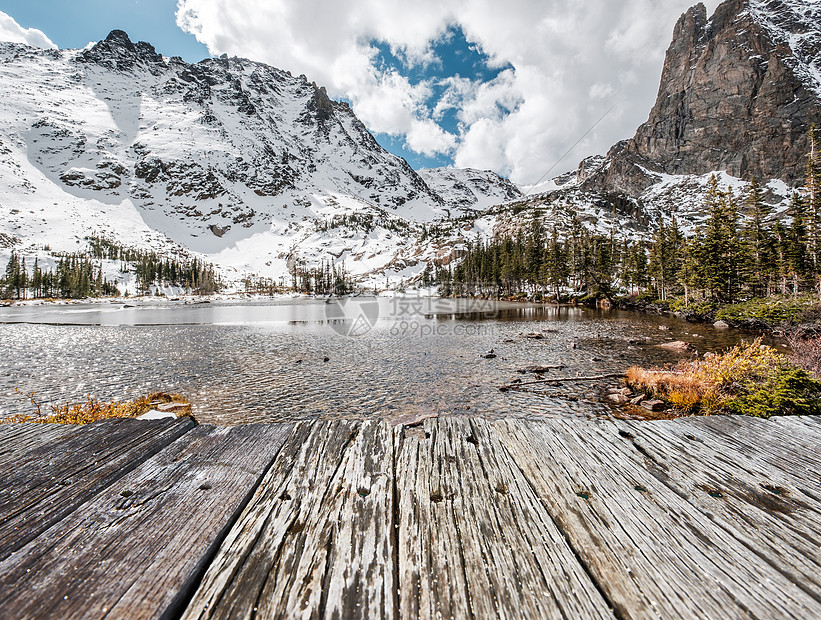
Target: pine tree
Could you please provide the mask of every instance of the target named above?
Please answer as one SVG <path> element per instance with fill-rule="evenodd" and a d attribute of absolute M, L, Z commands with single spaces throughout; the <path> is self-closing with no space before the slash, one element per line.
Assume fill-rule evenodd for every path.
<path fill-rule="evenodd" d="M 3 284 L 3 296 L 7 298 L 12 298 L 16 292 L 17 282 L 19 278 L 19 272 L 20 268 L 19 263 L 19 259 L 15 251 L 13 249 L 4 273 Z"/>
<path fill-rule="evenodd" d="M 773 261 L 772 250 L 772 236 L 765 222 L 772 209 L 763 201 L 763 193 L 756 179 L 753 179 L 748 190 L 745 201 L 745 208 L 747 219 L 742 235 L 741 245 L 743 258 L 742 263 L 742 269 L 744 280 L 751 288 L 754 295 L 759 296 L 768 295 Z"/>
<path fill-rule="evenodd" d="M 792 282 L 793 295 L 798 295 L 801 285 L 807 274 L 807 252 L 808 238 L 805 224 L 806 206 L 800 196 L 796 192 L 793 196 L 789 211 L 792 218 L 792 223 L 788 232 L 785 245 L 786 271 L 787 278 Z"/>
<path fill-rule="evenodd" d="M 821 294 L 821 278 L 817 277 L 821 274 L 821 147 L 816 126 L 812 125 L 809 134 L 810 151 L 807 156 L 808 160 L 806 175 L 806 186 L 807 190 L 805 214 L 809 247 L 809 260 L 813 276 L 817 279 L 817 288 Z"/>
<path fill-rule="evenodd" d="M 548 286 L 552 287 L 554 292 L 556 301 L 559 302 L 561 298 L 561 287 L 566 285 L 569 274 L 569 265 L 562 245 L 558 239 L 558 233 L 554 225 L 550 240 L 544 251 L 544 258 L 542 266 L 542 279 Z"/>
<path fill-rule="evenodd" d="M 703 239 L 701 233 L 697 232 L 694 236 L 689 239 L 683 244 L 681 266 L 677 275 L 677 279 L 684 289 L 685 301 L 685 305 L 689 305 L 693 299 L 694 292 L 704 288 L 703 267 L 704 263 L 703 258 Z"/>
<path fill-rule="evenodd" d="M 733 234 L 736 223 L 727 221 L 734 209 L 732 205 L 734 199 L 718 189 L 718 183 L 714 174 L 710 180 L 705 200 L 705 206 L 708 216 L 703 234 L 701 276 L 702 283 L 711 299 L 719 301 L 730 301 L 733 296 L 736 277 L 735 253 Z"/>

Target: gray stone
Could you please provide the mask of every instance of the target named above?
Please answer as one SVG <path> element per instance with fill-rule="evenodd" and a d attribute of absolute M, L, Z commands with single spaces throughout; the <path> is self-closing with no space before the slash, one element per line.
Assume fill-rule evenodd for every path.
<path fill-rule="evenodd" d="M 652 399 L 650 400 L 645 400 L 640 403 L 642 407 L 650 411 L 654 412 L 663 411 L 665 408 L 665 404 L 663 401 L 656 399 Z"/>
<path fill-rule="evenodd" d="M 662 343 L 656 346 L 662 348 L 682 352 L 690 350 L 690 346 L 688 343 L 681 341 L 672 341 L 670 342 Z"/>

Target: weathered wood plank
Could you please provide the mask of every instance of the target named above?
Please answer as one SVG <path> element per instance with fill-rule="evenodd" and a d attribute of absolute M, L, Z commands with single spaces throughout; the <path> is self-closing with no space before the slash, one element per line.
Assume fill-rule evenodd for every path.
<path fill-rule="evenodd" d="M 21 456 L 4 476 L 4 482 L 0 490 L 0 561 L 17 550 L 91 498 L 194 427 L 194 422 L 189 418 L 152 421 L 125 419 L 109 420 L 89 425 L 30 451 Z"/>
<path fill-rule="evenodd" d="M 718 441 L 710 431 L 691 424 L 683 425 L 676 421 L 618 422 L 619 435 L 627 445 L 632 444 L 643 456 L 649 468 L 658 472 L 657 480 L 686 498 L 688 502 L 699 508 L 710 521 L 730 532 L 742 548 L 750 550 L 750 560 L 789 576 L 796 585 L 821 604 L 821 533 L 817 524 L 821 521 L 821 502 L 804 495 L 778 470 L 760 459 L 758 451 L 745 448 L 725 439 Z"/>
<path fill-rule="evenodd" d="M 223 428 L 201 425 L 148 460 L 0 564 L 0 610 L 9 618 L 155 618 L 178 614 L 187 601 L 220 541 L 244 506 L 290 432 L 292 426 L 276 424 Z"/>
<path fill-rule="evenodd" d="M 821 416 L 780 416 L 771 418 L 767 421 L 772 424 L 783 427 L 791 433 L 800 433 L 806 436 L 814 437 L 816 441 L 821 442 Z"/>
<path fill-rule="evenodd" d="M 393 452 L 392 433 L 385 423 L 336 421 L 300 425 L 286 445 L 219 551 L 185 613 L 184 618 L 250 618 L 299 617 L 364 618 L 393 617 L 395 607 L 394 550 L 392 526 L 393 504 Z"/>
<path fill-rule="evenodd" d="M 809 494 L 821 497 L 817 492 L 810 490 L 819 486 L 819 472 L 821 472 L 821 441 L 808 431 L 792 429 L 782 423 L 743 416 L 703 416 L 680 419 L 676 422 L 684 427 L 705 431 L 700 436 L 711 442 L 719 451 L 723 445 L 735 446 L 749 455 L 755 453 L 760 460 L 781 471 L 783 476 L 806 489 Z"/>
<path fill-rule="evenodd" d="M 766 563 L 735 536 L 737 532 L 714 519 L 665 482 L 668 472 L 619 438 L 617 426 L 608 422 L 554 420 L 541 423 L 497 423 L 497 431 L 594 577 L 621 617 L 780 617 L 786 612 L 793 617 L 812 617 L 821 613 L 818 600 L 792 582 L 792 575 Z"/>
<path fill-rule="evenodd" d="M 397 430 L 397 489 L 399 526 L 398 557 L 401 618 L 564 618 L 568 617 L 613 618 L 610 608 L 573 553 L 521 471 L 501 445 L 486 421 L 453 418 L 424 421 L 424 432 L 414 434 L 405 429 Z"/>
<path fill-rule="evenodd" d="M 78 429 L 76 425 L 52 424 L 15 423 L 0 425 L 0 466 L 7 467 L 13 467 L 18 459 L 28 452 L 48 444 Z"/>

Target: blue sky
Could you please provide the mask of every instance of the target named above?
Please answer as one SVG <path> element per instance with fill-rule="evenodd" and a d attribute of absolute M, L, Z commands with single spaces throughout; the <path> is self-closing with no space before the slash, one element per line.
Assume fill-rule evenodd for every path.
<path fill-rule="evenodd" d="M 20 26 L 42 30 L 59 48 L 83 48 L 88 42 L 103 39 L 112 29 L 124 29 L 133 40 L 143 40 L 152 44 L 162 53 L 168 56 L 180 56 L 189 62 L 195 62 L 209 56 L 208 48 L 192 35 L 184 32 L 177 26 L 175 20 L 176 0 L 0 0 L 0 10 L 14 18 Z"/>
<path fill-rule="evenodd" d="M 552 176 L 574 168 L 583 157 L 606 152 L 616 141 L 630 137 L 644 120 L 655 98 L 664 56 L 676 20 L 695 0 L 509 0 L 502 6 L 495 0 L 217 0 L 0 0 L 0 10 L 25 28 L 37 28 L 61 48 L 76 48 L 105 37 L 111 29 L 122 28 L 135 40 L 145 40 L 166 56 L 178 55 L 190 62 L 226 53 L 271 64 L 325 86 L 331 97 L 351 103 L 353 110 L 386 149 L 407 159 L 414 168 L 451 165 L 492 170 L 524 186 L 537 181 L 550 169 Z M 713 10 L 720 0 L 707 0 L 708 10 Z M 558 166 L 560 157 L 578 143 Z M 24 36 L 36 39 L 42 34 L 35 32 Z"/>
<path fill-rule="evenodd" d="M 509 64 L 499 67 L 490 66 L 488 56 L 468 41 L 460 27 L 449 28 L 429 49 L 435 60 L 428 63 L 409 63 L 400 55 L 395 54 L 387 43 L 373 40 L 369 43 L 377 52 L 373 65 L 381 72 L 399 70 L 404 74 L 411 86 L 417 86 L 421 83 L 427 83 L 431 94 L 423 102 L 429 107 L 434 107 L 447 90 L 442 82 L 453 77 L 466 78 L 478 83 L 491 81 L 505 69 L 511 68 Z M 403 157 L 416 169 L 452 165 L 452 157 L 440 153 L 430 156 L 414 152 L 408 147 L 402 135 L 393 135 L 383 132 L 374 134 L 379 143 L 386 149 Z M 448 108 L 435 120 L 444 131 L 455 134 L 459 131 L 458 108 Z"/>
<path fill-rule="evenodd" d="M 0 0 L 0 10 L 11 16 L 22 26 L 42 30 L 59 48 L 82 48 L 90 41 L 102 40 L 112 29 L 124 29 L 134 41 L 143 40 L 153 44 L 157 50 L 167 56 L 180 56 L 190 63 L 209 57 L 209 48 L 177 25 L 175 15 L 177 8 L 177 0 L 76 0 L 66 1 L 26 0 Z M 456 28 L 451 30 L 433 47 L 438 61 L 425 66 L 410 66 L 391 51 L 389 44 L 377 41 L 370 42 L 378 52 L 377 61 L 381 70 L 399 69 L 408 76 L 413 85 L 423 81 L 456 75 L 476 79 L 492 79 L 501 71 L 487 66 L 487 57 L 467 42 L 461 30 Z M 415 168 L 453 165 L 452 157 L 440 154 L 429 156 L 414 152 L 406 146 L 403 136 L 374 131 L 375 138 L 384 148 L 406 159 Z M 455 110 L 451 109 L 445 112 L 438 124 L 448 131 L 456 132 L 458 123 Z M 429 103 L 441 95 L 443 88 L 434 86 Z M 351 101 L 343 96 L 338 99 Z"/>

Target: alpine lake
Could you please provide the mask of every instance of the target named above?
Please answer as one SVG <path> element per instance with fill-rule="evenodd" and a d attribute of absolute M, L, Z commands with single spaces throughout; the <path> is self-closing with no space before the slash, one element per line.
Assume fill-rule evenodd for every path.
<path fill-rule="evenodd" d="M 384 418 L 394 423 L 409 423 L 429 416 L 476 415 L 490 418 L 601 417 L 615 412 L 606 395 L 619 379 L 538 384 L 503 392 L 499 388 L 517 379 L 526 382 L 540 379 L 532 372 L 519 372 L 532 365 L 563 366 L 546 371 L 541 378 L 584 377 L 622 372 L 632 365 L 661 366 L 730 347 L 754 335 L 648 314 L 570 306 L 405 296 L 328 299 L 288 298 L 269 300 L 155 300 L 11 306 L 0 310 L 0 416 L 34 412 L 31 395 L 46 413 L 50 404 L 84 401 L 89 394 L 102 400 L 127 400 L 157 391 L 181 393 L 191 401 L 195 417 L 201 422 L 227 425 L 322 418 Z M 657 346 L 672 341 L 687 342 L 691 350 L 677 351 Z"/>

